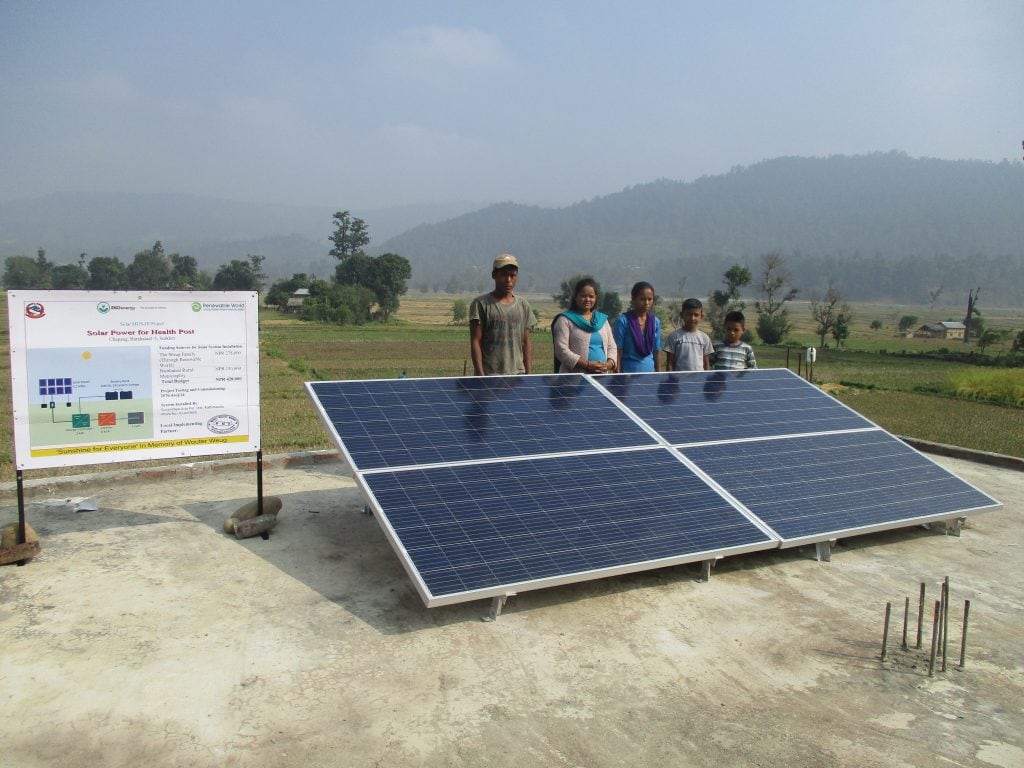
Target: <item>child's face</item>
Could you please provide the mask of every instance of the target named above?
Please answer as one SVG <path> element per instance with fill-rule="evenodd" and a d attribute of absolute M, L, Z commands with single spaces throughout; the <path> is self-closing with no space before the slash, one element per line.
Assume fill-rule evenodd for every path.
<path fill-rule="evenodd" d="M 632 297 L 631 305 L 634 310 L 639 316 L 649 312 L 654 303 L 654 291 L 648 288 L 645 288 L 638 292 L 637 295 Z"/>
<path fill-rule="evenodd" d="M 734 345 L 740 342 L 745 329 L 742 323 L 735 321 L 727 321 L 724 325 L 724 339 L 727 344 Z"/>
<path fill-rule="evenodd" d="M 591 286 L 587 285 L 582 288 L 575 295 L 574 301 L 578 312 L 587 312 L 592 311 L 596 304 L 597 299 L 595 289 Z"/>
<path fill-rule="evenodd" d="M 681 316 L 684 329 L 691 332 L 697 329 L 697 327 L 702 318 L 702 308 L 687 308 L 682 311 Z"/>

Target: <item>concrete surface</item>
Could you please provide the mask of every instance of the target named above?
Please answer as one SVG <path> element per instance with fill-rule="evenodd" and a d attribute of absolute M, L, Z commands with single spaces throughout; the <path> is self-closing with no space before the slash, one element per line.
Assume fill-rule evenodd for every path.
<path fill-rule="evenodd" d="M 1004 510 L 975 516 L 959 538 L 915 527 L 843 541 L 828 564 L 815 561 L 813 547 L 723 560 L 708 583 L 698 583 L 698 564 L 525 593 L 510 599 L 498 622 L 482 623 L 487 601 L 426 610 L 373 518 L 362 513 L 362 499 L 339 463 L 267 470 L 264 491 L 283 497 L 284 507 L 271 538 L 239 541 L 222 533 L 222 522 L 255 493 L 254 474 L 240 470 L 150 479 L 100 475 L 88 486 L 37 485 L 30 488 L 28 517 L 44 541 L 42 554 L 29 565 L 0 567 L 0 766 L 676 766 L 1024 766 L 1024 473 L 942 458 L 943 464 L 1004 502 Z M 948 670 L 927 676 L 931 605 L 943 576 L 951 577 L 952 599 Z M 900 650 L 904 596 L 910 596 L 912 642 L 919 582 L 928 583 L 925 650 Z M 972 600 L 966 669 L 957 669 L 963 599 Z M 885 601 L 895 605 L 889 660 L 879 661 Z M 99 503 L 96 512 L 72 511 L 84 496 Z M 17 518 L 8 493 L 0 524 Z"/>

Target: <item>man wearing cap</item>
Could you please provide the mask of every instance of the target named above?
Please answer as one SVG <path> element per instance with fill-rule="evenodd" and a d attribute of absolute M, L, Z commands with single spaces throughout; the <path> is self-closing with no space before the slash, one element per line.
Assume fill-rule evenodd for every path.
<path fill-rule="evenodd" d="M 519 267 L 516 257 L 504 252 L 494 260 L 491 275 L 495 282 L 494 290 L 473 300 L 469 310 L 471 353 L 475 375 L 511 375 L 532 373 L 532 353 L 530 331 L 536 321 L 528 301 L 513 294 L 518 277 Z"/>

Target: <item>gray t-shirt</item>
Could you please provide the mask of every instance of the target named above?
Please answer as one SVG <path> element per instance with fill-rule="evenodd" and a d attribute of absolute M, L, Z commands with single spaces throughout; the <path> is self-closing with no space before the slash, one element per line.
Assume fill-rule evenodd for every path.
<path fill-rule="evenodd" d="M 678 329 L 670 334 L 666 340 L 664 350 L 674 356 L 674 371 L 704 371 L 704 357 L 714 355 L 714 348 L 709 336 L 700 330 L 691 332 L 684 329 Z"/>
<path fill-rule="evenodd" d="M 503 304 L 490 293 L 473 299 L 469 312 L 469 322 L 479 321 L 482 328 L 481 348 L 485 375 L 508 375 L 525 373 L 525 366 L 522 341 L 525 330 L 533 327 L 535 320 L 531 308 L 525 299 L 515 296 L 511 303 Z"/>

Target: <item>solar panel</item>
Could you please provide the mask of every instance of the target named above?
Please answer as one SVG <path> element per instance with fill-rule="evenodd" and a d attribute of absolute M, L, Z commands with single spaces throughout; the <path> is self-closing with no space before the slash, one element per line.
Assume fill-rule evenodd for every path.
<path fill-rule="evenodd" d="M 382 515 L 382 522 L 393 544 L 407 555 L 406 568 L 426 604 L 431 606 L 622 573 L 777 547 L 775 539 L 711 488 L 668 449 L 656 448 L 545 457 L 408 470 L 363 473 L 362 479 Z"/>
<path fill-rule="evenodd" d="M 655 439 L 581 375 L 562 375 L 311 382 L 306 385 L 325 423 L 356 470 L 481 460 L 576 451 L 657 445 Z"/>
<path fill-rule="evenodd" d="M 961 516 L 969 512 L 996 507 L 1000 504 L 817 388 L 786 369 L 649 374 L 598 377 L 599 382 L 777 534 L 783 547 Z M 667 387 L 676 395 L 670 398 L 663 395 Z"/>
<path fill-rule="evenodd" d="M 786 369 L 763 370 L 626 374 L 598 376 L 596 380 L 669 443 L 674 445 L 876 427 L 869 421 Z"/>
<path fill-rule="evenodd" d="M 961 516 L 1000 504 L 883 430 L 867 431 L 688 447 L 684 454 L 780 536 L 783 547 Z"/>
<path fill-rule="evenodd" d="M 309 393 L 426 605 L 432 606 L 684 562 L 711 561 L 722 556 L 958 517 L 1000 505 L 791 371 L 769 369 L 752 371 L 373 380 L 306 383 Z"/>

